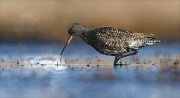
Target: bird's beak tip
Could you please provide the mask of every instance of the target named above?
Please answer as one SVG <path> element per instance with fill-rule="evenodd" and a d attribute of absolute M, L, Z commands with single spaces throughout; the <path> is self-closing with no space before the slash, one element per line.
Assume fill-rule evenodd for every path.
<path fill-rule="evenodd" d="M 60 56 L 61 54 L 62 56 L 63 52 L 72 39 L 74 37 L 70 35 L 69 36 L 69 37 L 67 41 L 62 50 Z"/>

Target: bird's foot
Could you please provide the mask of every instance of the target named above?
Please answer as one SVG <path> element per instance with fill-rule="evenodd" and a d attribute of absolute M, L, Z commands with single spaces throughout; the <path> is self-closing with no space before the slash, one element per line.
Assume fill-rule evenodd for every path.
<path fill-rule="evenodd" d="M 120 59 L 124 57 L 121 55 L 117 55 L 119 56 L 115 56 L 114 64 L 113 64 L 115 69 L 116 68 L 119 66 L 120 66 L 120 69 L 123 65 Z"/>
<path fill-rule="evenodd" d="M 114 68 L 117 68 L 118 66 L 122 67 L 123 66 L 122 62 L 121 64 L 114 64 Z"/>
<path fill-rule="evenodd" d="M 120 63 L 114 64 L 114 68 L 118 68 L 118 65 L 121 69 L 123 66 L 128 66 L 128 64 L 123 64 L 122 62 Z"/>

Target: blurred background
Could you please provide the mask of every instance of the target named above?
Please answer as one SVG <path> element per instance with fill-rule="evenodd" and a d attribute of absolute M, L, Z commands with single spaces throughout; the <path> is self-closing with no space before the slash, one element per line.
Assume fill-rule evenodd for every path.
<path fill-rule="evenodd" d="M 180 98 L 180 17 L 180 0 L 0 0 L 0 98 L 77 98 L 87 98 L 85 97 L 94 98 Z M 107 26 L 111 26 L 136 32 L 153 33 L 155 34 L 157 38 L 161 39 L 161 43 L 148 47 L 142 48 L 137 55 L 131 56 L 121 59 L 123 64 L 128 65 L 121 68 L 119 66 L 115 69 L 113 66 L 114 57 L 100 54 L 94 49 L 88 45 L 79 38 L 75 38 L 66 49 L 61 57 L 60 53 L 68 36 L 68 27 L 75 22 L 79 22 L 93 29 L 98 27 Z"/>
<path fill-rule="evenodd" d="M 84 24 L 93 29 L 94 28 L 104 26 L 111 26 L 125 29 L 131 31 L 138 32 L 153 33 L 157 35 L 161 39 L 164 41 L 180 41 L 179 37 L 180 37 L 180 0 L 134 0 L 136 1 L 130 0 L 100 0 L 96 1 L 94 0 L 90 1 L 84 0 L 0 0 L 0 42 L 27 42 L 31 41 L 46 42 L 58 42 L 65 41 L 68 35 L 67 30 L 72 23 L 77 22 Z"/>

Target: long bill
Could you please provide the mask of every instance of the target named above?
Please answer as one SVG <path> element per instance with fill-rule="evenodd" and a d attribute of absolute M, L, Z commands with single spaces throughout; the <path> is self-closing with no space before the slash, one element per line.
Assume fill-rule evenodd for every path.
<path fill-rule="evenodd" d="M 61 52 L 61 56 L 63 53 L 63 52 L 72 39 L 73 37 L 74 36 L 69 36 L 69 38 L 68 39 Z"/>

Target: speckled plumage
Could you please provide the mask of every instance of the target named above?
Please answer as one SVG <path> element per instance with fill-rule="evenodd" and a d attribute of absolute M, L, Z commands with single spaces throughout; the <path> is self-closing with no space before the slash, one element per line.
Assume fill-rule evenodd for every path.
<path fill-rule="evenodd" d="M 120 57 L 120 58 L 136 54 L 139 48 L 141 48 L 145 46 L 152 45 L 160 41 L 158 40 L 156 40 L 153 36 L 153 34 L 136 33 L 125 30 L 112 27 L 102 27 L 94 29 L 90 29 L 84 25 L 78 23 L 74 23 L 69 29 L 68 32 L 70 35 L 71 36 L 78 36 L 84 40 L 84 41 L 90 45 L 100 53 L 103 54 L 113 56 Z"/>
<path fill-rule="evenodd" d="M 122 54 L 126 53 L 130 51 L 137 50 L 142 47 L 146 46 L 148 42 L 152 41 L 152 43 L 156 43 L 156 39 L 154 42 L 153 40 L 154 38 L 148 35 L 146 35 L 142 33 L 135 33 L 127 31 L 128 30 L 119 29 L 111 27 L 100 27 L 102 28 L 97 28 L 93 30 L 91 30 L 84 32 L 80 36 L 82 39 L 94 48 L 99 52 L 106 55 L 111 55 L 113 56 Z M 132 43 L 137 42 L 137 45 Z"/>

